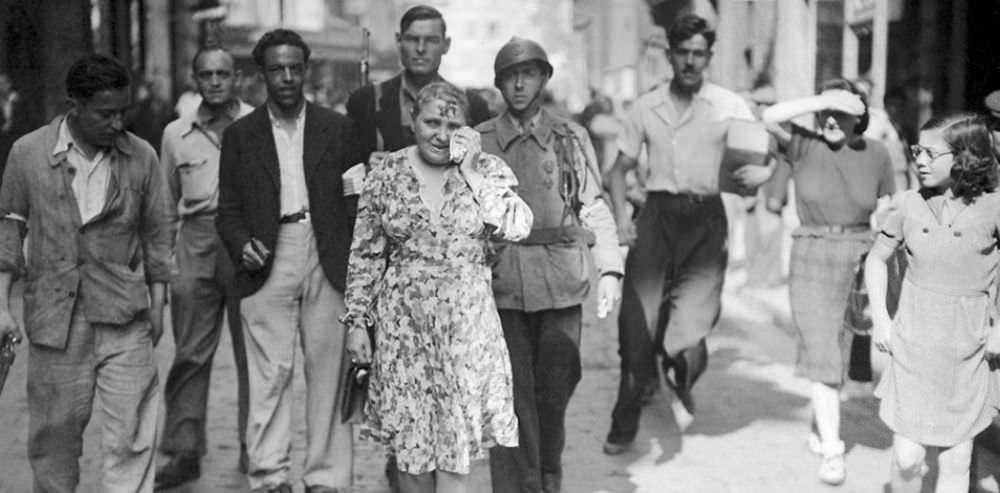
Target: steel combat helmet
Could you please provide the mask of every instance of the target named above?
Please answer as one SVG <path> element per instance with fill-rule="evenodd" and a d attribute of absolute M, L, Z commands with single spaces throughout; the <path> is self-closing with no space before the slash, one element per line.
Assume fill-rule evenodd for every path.
<path fill-rule="evenodd" d="M 496 56 L 494 64 L 494 72 L 495 74 L 494 85 L 499 87 L 499 81 L 501 73 L 508 68 L 521 63 L 531 61 L 535 61 L 540 62 L 550 78 L 553 72 L 553 67 L 549 62 L 545 50 L 537 43 L 529 39 L 519 38 L 515 36 L 500 48 Z"/>

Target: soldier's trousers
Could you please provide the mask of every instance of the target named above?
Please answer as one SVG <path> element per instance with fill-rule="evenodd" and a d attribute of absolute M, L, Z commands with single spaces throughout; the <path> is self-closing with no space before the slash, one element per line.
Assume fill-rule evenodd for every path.
<path fill-rule="evenodd" d="M 248 407 L 246 354 L 239 314 L 239 299 L 231 297 L 232 265 L 216 232 L 213 217 L 207 214 L 186 218 L 182 222 L 177 242 L 176 257 L 179 273 L 171 286 L 171 301 L 170 306 L 175 344 L 175 355 L 165 386 L 166 415 L 161 450 L 169 454 L 185 454 L 204 455 L 206 448 L 206 420 L 212 363 L 221 335 L 224 310 L 229 309 L 228 324 L 233 346 L 237 378 L 238 404 L 238 434 L 240 444 L 244 443 Z"/>
<path fill-rule="evenodd" d="M 582 308 L 578 305 L 569 308 L 531 312 L 501 309 L 499 312 L 511 360 L 515 409 L 519 422 L 519 448 L 494 447 L 490 452 L 491 474 L 494 493 L 536 493 L 541 491 L 542 475 L 554 474 L 561 477 L 561 456 L 566 441 L 565 417 L 568 404 L 582 373 L 579 347 L 582 321 Z"/>

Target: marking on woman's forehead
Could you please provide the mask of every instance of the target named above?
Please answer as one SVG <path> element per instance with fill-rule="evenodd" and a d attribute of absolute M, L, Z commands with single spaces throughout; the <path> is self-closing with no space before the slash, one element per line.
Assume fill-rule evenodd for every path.
<path fill-rule="evenodd" d="M 458 116 L 459 112 L 459 105 L 453 100 L 438 100 L 436 103 L 438 116 L 446 118 L 454 118 Z"/>

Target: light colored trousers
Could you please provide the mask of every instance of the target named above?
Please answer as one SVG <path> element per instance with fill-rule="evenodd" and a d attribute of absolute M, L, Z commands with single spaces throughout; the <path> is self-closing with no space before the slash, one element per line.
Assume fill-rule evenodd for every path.
<path fill-rule="evenodd" d="M 335 290 L 327 279 L 319 263 L 311 223 L 303 222 L 282 225 L 279 230 L 274 260 L 268 279 L 258 291 L 241 301 L 241 315 L 246 341 L 250 389 L 250 408 L 246 439 L 250 463 L 249 482 L 252 489 L 289 484 L 290 452 L 292 433 L 292 385 L 296 343 L 301 343 L 306 381 L 306 456 L 303 481 L 307 486 L 345 487 L 350 485 L 352 466 L 352 430 L 350 424 L 341 424 L 338 402 L 339 388 L 345 365 L 344 350 L 345 333 L 338 319 L 344 312 L 343 294 Z"/>
<path fill-rule="evenodd" d="M 95 392 L 98 396 L 97 409 L 101 419 L 101 493 L 144 493 L 153 491 L 158 401 L 158 378 L 150 325 L 145 316 L 124 326 L 88 323 L 79 313 L 73 313 L 66 349 L 61 350 L 32 344 L 29 349 L 27 378 L 29 415 L 28 457 L 34 474 L 34 493 L 74 493 L 79 482 L 79 458 L 82 454 L 83 434 L 92 414 Z"/>

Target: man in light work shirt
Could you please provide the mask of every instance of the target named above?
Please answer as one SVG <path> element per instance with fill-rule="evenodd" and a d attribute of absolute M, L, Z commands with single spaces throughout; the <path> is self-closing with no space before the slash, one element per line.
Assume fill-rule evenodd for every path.
<path fill-rule="evenodd" d="M 217 234 L 214 222 L 218 204 L 219 157 L 223 130 L 236 119 L 251 112 L 253 108 L 237 99 L 235 91 L 239 80 L 233 56 L 226 50 L 217 47 L 202 49 L 193 57 L 192 66 L 195 82 L 202 101 L 195 114 L 180 117 L 166 126 L 161 148 L 161 161 L 169 188 L 168 210 L 172 225 L 179 226 L 174 253 L 179 271 L 171 285 L 171 314 L 175 346 L 175 357 L 165 384 L 166 413 L 161 450 L 172 458 L 157 471 L 157 487 L 172 487 L 200 477 L 200 459 L 206 452 L 205 426 L 212 361 L 220 338 L 224 307 L 230 307 L 229 324 L 237 370 L 238 398 L 238 425 L 241 447 L 241 467 L 245 467 L 245 429 L 247 417 L 247 382 L 246 357 L 238 314 L 238 300 L 230 292 L 234 268 Z"/>
<path fill-rule="evenodd" d="M 664 372 L 676 395 L 672 406 L 679 428 L 685 429 L 693 418 L 692 386 L 707 366 L 706 337 L 718 318 L 721 308 L 720 300 L 727 260 L 727 221 L 719 189 L 718 177 L 725 144 L 728 119 L 754 119 L 745 101 L 735 93 L 703 80 L 716 36 L 703 18 L 689 15 L 681 17 L 667 33 L 670 46 L 667 54 L 673 69 L 673 79 L 639 98 L 625 125 L 625 130 L 619 141 L 620 153 L 608 177 L 621 242 L 631 246 L 626 262 L 619 326 L 621 373 L 619 391 L 604 452 L 613 455 L 623 453 L 637 436 L 644 387 L 657 380 L 656 355 L 663 355 Z M 648 197 L 635 224 L 626 205 L 625 174 L 636 167 L 642 146 L 646 145 L 649 158 Z M 734 180 L 747 187 L 756 187 L 770 178 L 771 168 L 748 164 L 736 170 Z"/>
<path fill-rule="evenodd" d="M 94 54 L 73 62 L 65 78 L 70 111 L 18 140 L 11 151 L 0 193 L 0 335 L 22 335 L 9 309 L 11 281 L 26 266 L 22 246 L 27 231 L 27 274 L 24 295 L 24 322 L 29 343 L 27 379 L 29 421 L 28 456 L 34 475 L 34 492 L 73 492 L 78 484 L 83 432 L 94 410 L 101 421 L 101 492 L 149 492 L 153 491 L 158 382 L 154 347 L 162 332 L 166 283 L 170 276 L 170 233 L 165 210 L 165 188 L 153 148 L 146 142 L 123 130 L 122 119 L 130 101 L 130 77 L 127 69 L 116 59 Z"/>

